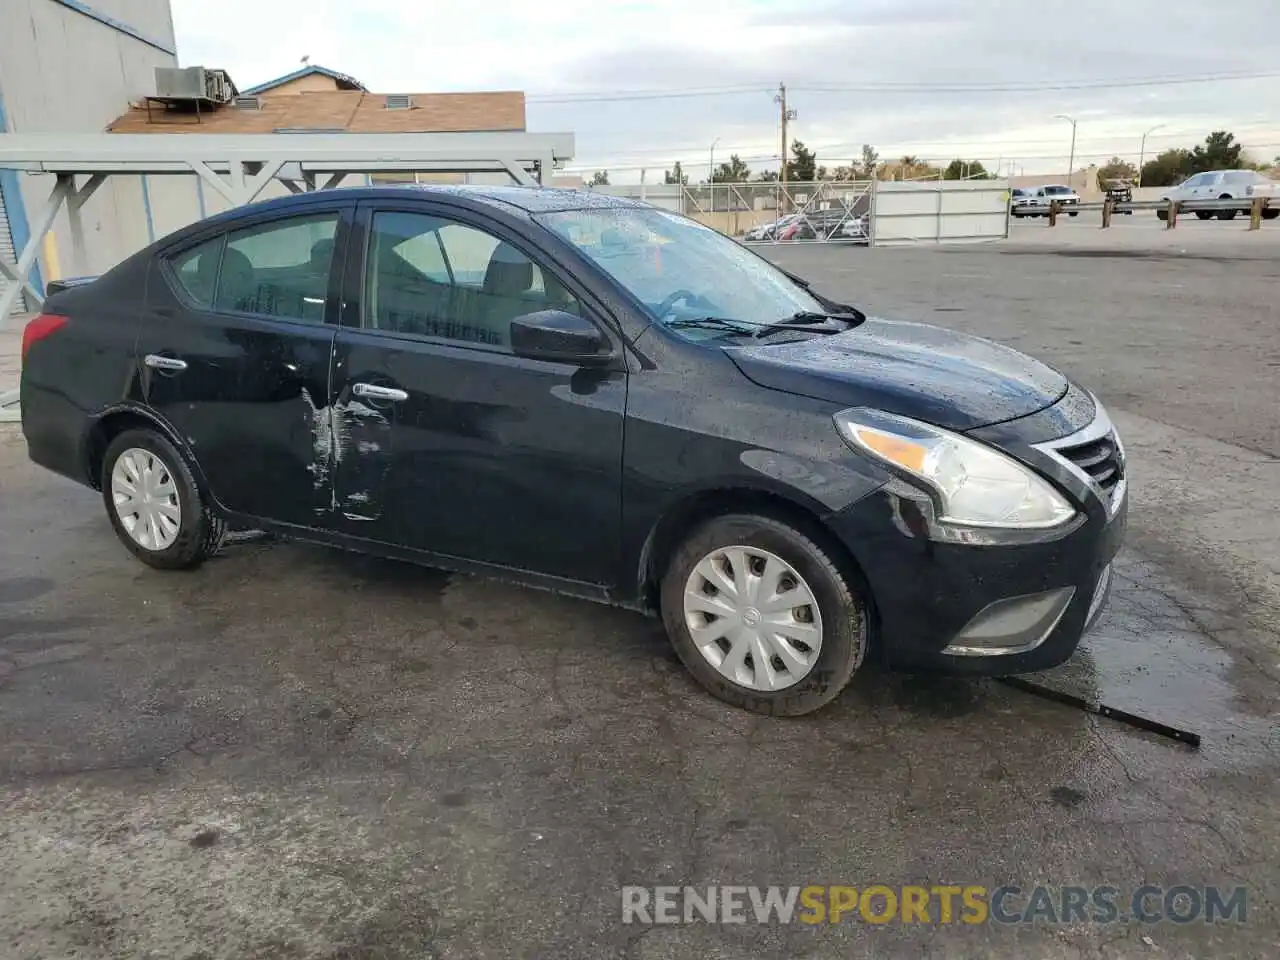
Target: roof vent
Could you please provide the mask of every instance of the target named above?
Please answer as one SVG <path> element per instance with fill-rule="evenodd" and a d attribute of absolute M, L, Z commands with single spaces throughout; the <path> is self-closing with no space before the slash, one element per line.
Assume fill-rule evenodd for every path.
<path fill-rule="evenodd" d="M 255 96 L 237 96 L 234 100 L 234 105 L 237 109 L 250 110 L 260 110 L 262 106 L 262 102 L 260 98 Z"/>
<path fill-rule="evenodd" d="M 411 97 L 406 94 L 391 94 L 386 96 L 385 101 L 385 108 L 391 110 L 405 110 L 410 109 L 414 106 Z"/>

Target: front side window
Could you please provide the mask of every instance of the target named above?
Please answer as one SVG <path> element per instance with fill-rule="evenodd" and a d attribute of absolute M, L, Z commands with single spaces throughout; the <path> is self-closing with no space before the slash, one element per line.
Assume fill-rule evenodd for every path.
<path fill-rule="evenodd" d="M 373 217 L 365 274 L 364 325 L 374 329 L 502 347 L 509 346 L 511 321 L 521 315 L 545 309 L 556 309 L 581 314 L 581 304 L 556 280 L 515 247 L 476 227 L 427 214 L 384 210 Z"/>
<path fill-rule="evenodd" d="M 219 270 L 215 309 L 322 323 L 334 256 L 334 242 L 339 216 L 337 211 L 261 224 L 228 234 Z"/>
<path fill-rule="evenodd" d="M 641 302 L 653 319 L 666 324 L 687 317 L 714 317 L 755 325 L 769 324 L 803 311 L 822 312 L 823 304 L 778 269 L 737 242 L 700 223 L 663 210 L 638 207 L 571 210 L 535 216 L 536 221 L 567 241 Z"/>

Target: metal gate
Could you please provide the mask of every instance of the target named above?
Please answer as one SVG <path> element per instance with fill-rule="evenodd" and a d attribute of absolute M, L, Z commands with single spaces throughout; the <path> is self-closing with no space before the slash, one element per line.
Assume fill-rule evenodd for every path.
<path fill-rule="evenodd" d="M 754 181 L 750 182 L 688 185 L 681 188 L 681 207 L 684 214 L 728 235 L 749 243 L 807 242 L 812 243 L 869 243 L 871 236 L 873 181 L 834 181 L 800 182 Z"/>

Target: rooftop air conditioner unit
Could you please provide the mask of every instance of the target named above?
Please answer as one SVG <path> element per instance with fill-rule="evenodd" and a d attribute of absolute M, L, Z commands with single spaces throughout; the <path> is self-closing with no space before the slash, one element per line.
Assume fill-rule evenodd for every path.
<path fill-rule="evenodd" d="M 186 68 L 155 67 L 156 97 L 176 100 L 209 100 L 218 103 L 227 103 L 235 96 L 235 89 L 225 71 L 197 66 Z"/>

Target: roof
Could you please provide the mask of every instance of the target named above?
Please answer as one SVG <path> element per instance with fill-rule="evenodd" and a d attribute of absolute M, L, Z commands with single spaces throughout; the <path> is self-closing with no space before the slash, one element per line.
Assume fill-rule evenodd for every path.
<path fill-rule="evenodd" d="M 403 200 L 408 193 L 427 199 L 446 197 L 462 202 L 458 205 L 476 209 L 485 207 L 512 208 L 532 214 L 584 209 L 650 209 L 648 205 L 632 199 L 610 196 L 589 191 L 539 187 L 475 185 L 395 184 L 323 190 L 275 198 L 229 209 L 190 226 L 185 231 L 194 231 L 209 223 L 236 220 L 244 216 L 277 210 L 283 211 L 316 203 L 338 201 L 357 201 L 384 199 Z"/>
<path fill-rule="evenodd" d="M 346 90 L 367 91 L 366 87 L 353 77 L 318 65 L 307 65 L 288 74 L 241 91 L 242 95 L 255 95 L 266 92 L 283 85 L 311 75 L 320 75 L 334 79 L 339 89 Z"/>
<path fill-rule="evenodd" d="M 525 103 L 523 91 L 505 91 L 468 93 L 408 93 L 411 106 L 407 109 L 387 109 L 385 95 L 356 90 L 335 90 L 260 97 L 259 109 L 228 105 L 197 116 L 193 113 L 166 113 L 162 107 L 153 104 L 149 121 L 146 105 L 136 105 L 106 128 L 111 133 L 166 134 L 175 133 L 224 134 L 249 133 L 256 134 L 318 132 L 343 133 L 394 133 L 518 131 L 525 130 Z"/>

